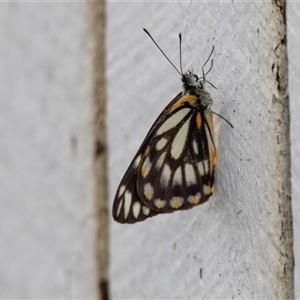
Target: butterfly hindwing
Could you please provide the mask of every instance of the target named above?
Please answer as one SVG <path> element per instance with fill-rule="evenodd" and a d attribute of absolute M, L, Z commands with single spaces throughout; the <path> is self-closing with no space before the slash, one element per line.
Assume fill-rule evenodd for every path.
<path fill-rule="evenodd" d="M 167 213 L 180 209 L 189 209 L 208 200 L 212 193 L 211 189 L 213 184 L 214 176 L 214 171 L 215 149 L 212 132 L 212 119 L 211 112 L 207 110 L 200 110 L 192 105 L 196 101 L 196 97 L 188 95 L 181 98 L 170 107 L 171 113 L 156 129 L 153 133 L 139 167 L 139 173 L 137 179 L 137 192 L 141 200 L 152 210 Z"/>
<path fill-rule="evenodd" d="M 210 196 L 214 178 L 215 151 L 212 114 L 209 110 L 200 110 L 192 105 L 198 100 L 195 96 L 188 95 L 182 96 L 180 92 L 163 111 L 154 123 L 141 146 L 127 170 L 117 190 L 113 206 L 113 218 L 120 223 L 133 223 L 141 221 L 161 213 L 169 213 L 179 209 L 182 210 L 191 208 L 208 200 Z"/>
<path fill-rule="evenodd" d="M 212 113 L 208 110 L 203 110 L 193 104 L 197 101 L 197 97 L 190 95 L 181 96 L 181 92 L 174 98 L 155 121 L 122 179 L 116 194 L 113 206 L 113 218 L 120 223 L 133 223 L 141 221 L 161 213 L 168 213 L 178 210 L 189 209 L 208 200 L 212 193 L 212 187 L 214 179 L 215 147 L 214 142 Z"/>

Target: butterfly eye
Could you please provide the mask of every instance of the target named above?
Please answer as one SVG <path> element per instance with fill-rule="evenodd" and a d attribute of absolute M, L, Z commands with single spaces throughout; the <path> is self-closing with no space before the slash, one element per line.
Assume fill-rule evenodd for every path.
<path fill-rule="evenodd" d="M 197 82 L 198 82 L 199 79 L 197 75 L 194 74 L 194 77 Z"/>

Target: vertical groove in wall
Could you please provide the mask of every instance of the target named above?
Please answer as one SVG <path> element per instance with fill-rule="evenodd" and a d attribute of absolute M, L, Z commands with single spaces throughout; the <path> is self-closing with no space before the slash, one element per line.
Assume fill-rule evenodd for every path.
<path fill-rule="evenodd" d="M 109 298 L 108 293 L 108 217 L 107 177 L 107 154 L 106 139 L 105 116 L 106 111 L 105 67 L 105 1 L 96 1 L 89 3 L 90 11 L 92 46 L 92 77 L 93 91 L 94 133 L 94 165 L 95 187 L 95 206 L 97 218 L 96 255 L 96 261 L 98 265 L 98 278 L 99 298 L 105 300 Z"/>
<path fill-rule="evenodd" d="M 277 140 L 277 151 L 278 155 L 277 170 L 282 174 L 278 174 L 277 178 L 281 178 L 282 182 L 278 182 L 278 200 L 279 198 L 278 209 L 281 219 L 281 226 L 280 224 L 281 231 L 279 235 L 279 249 L 280 253 L 277 272 L 279 280 L 282 284 L 277 287 L 277 298 L 294 299 L 294 267 L 293 244 L 292 210 L 291 203 L 291 181 L 290 142 L 290 125 L 289 106 L 288 83 L 288 68 L 287 45 L 286 10 L 286 0 L 274 0 L 275 9 L 277 13 L 279 25 L 278 30 L 278 41 L 274 50 L 275 54 L 274 69 L 274 75 L 276 79 L 277 87 L 277 91 L 273 96 L 272 105 L 276 108 L 273 116 L 277 123 L 274 134 Z"/>

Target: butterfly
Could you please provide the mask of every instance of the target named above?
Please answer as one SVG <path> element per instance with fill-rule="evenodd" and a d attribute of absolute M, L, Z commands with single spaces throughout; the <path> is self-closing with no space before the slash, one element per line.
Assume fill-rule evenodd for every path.
<path fill-rule="evenodd" d="M 210 110 L 213 100 L 205 88 L 206 83 L 212 84 L 206 80 L 206 76 L 213 67 L 213 59 L 209 71 L 204 73 L 204 67 L 209 61 L 214 50 L 214 46 L 202 69 L 202 78 L 190 71 L 183 73 L 181 55 L 181 34 L 179 34 L 180 64 L 180 72 L 165 54 L 147 30 L 143 28 L 162 53 L 180 75 L 183 85 L 183 90 L 165 108 L 153 124 L 123 177 L 116 192 L 112 210 L 114 220 L 120 223 L 136 223 L 160 214 L 173 212 L 179 210 L 187 210 L 205 202 L 211 197 L 214 180 L 214 173 L 216 154 L 216 149 L 214 137 L 213 113 L 225 120 L 233 128 L 232 124 L 221 116 Z"/>

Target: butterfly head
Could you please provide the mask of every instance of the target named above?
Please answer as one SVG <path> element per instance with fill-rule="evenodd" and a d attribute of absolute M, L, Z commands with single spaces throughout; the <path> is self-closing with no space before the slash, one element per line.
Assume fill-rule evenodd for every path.
<path fill-rule="evenodd" d="M 190 71 L 188 71 L 182 75 L 183 89 L 183 95 L 189 94 L 190 95 L 196 96 L 199 101 L 198 100 L 198 105 L 203 106 L 201 107 L 206 108 L 210 107 L 213 102 L 213 101 L 209 93 L 205 90 L 205 86 L 206 80 L 202 78 L 199 78 L 197 75 Z"/>
<path fill-rule="evenodd" d="M 192 88 L 199 88 L 204 89 L 204 85 L 205 81 L 203 80 L 199 80 L 199 78 L 197 75 L 190 71 L 188 71 L 182 75 L 182 79 L 183 85 L 184 90 L 188 90 Z"/>

